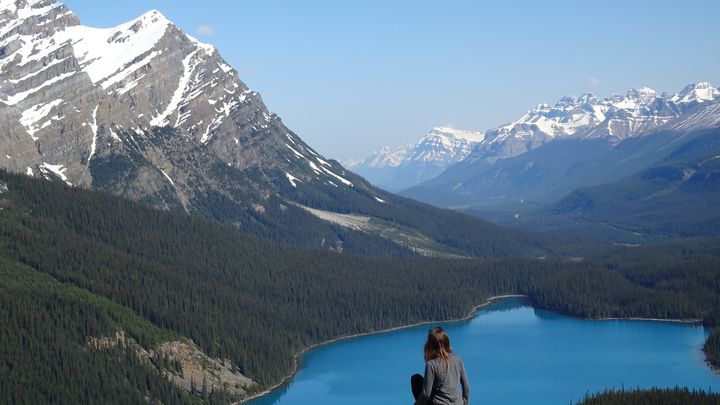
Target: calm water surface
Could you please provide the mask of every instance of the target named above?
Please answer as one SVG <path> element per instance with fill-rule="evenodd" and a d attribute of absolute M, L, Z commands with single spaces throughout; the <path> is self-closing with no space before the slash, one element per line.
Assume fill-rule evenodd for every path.
<path fill-rule="evenodd" d="M 471 404 L 567 404 L 582 398 L 585 393 L 599 391 L 609 387 L 685 386 L 720 391 L 720 378 L 705 365 L 701 347 L 707 334 L 701 327 L 648 321 L 588 321 L 570 318 L 547 311 L 533 309 L 519 299 L 506 299 L 478 312 L 474 319 L 465 322 L 441 324 L 449 333 L 454 351 L 463 357 L 472 388 Z M 291 383 L 269 395 L 249 403 L 253 405 L 324 405 L 413 404 L 409 389 L 409 376 L 424 369 L 422 350 L 430 325 L 420 327 L 348 340 L 319 348 L 303 356 L 302 367 Z"/>

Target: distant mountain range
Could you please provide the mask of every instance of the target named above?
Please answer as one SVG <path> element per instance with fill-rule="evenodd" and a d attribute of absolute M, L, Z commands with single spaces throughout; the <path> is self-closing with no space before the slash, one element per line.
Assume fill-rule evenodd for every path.
<path fill-rule="evenodd" d="M 529 111 L 514 122 L 488 131 L 485 140 L 470 157 L 473 161 L 483 160 L 489 162 L 518 155 L 541 146 L 552 140 L 573 138 L 578 139 L 600 139 L 609 138 L 615 142 L 647 133 L 681 116 L 693 107 L 706 102 L 715 100 L 720 95 L 720 91 L 709 83 L 699 83 L 686 86 L 680 93 L 672 95 L 660 94 L 647 87 L 631 88 L 625 96 L 614 95 L 600 100 L 592 94 L 585 94 L 579 97 L 566 97 L 562 99 L 551 108 L 546 104 L 541 104 Z"/>
<path fill-rule="evenodd" d="M 625 96 L 616 95 L 601 99 L 592 94 L 585 94 L 579 97 L 564 97 L 551 107 L 547 104 L 541 104 L 528 111 L 514 122 L 490 129 L 484 133 L 454 130 L 446 128 L 436 128 L 417 143 L 393 149 L 386 146 L 351 168 L 368 179 L 372 183 L 389 190 L 401 191 L 431 180 L 451 166 L 463 160 L 464 165 L 479 163 L 493 165 L 496 161 L 521 155 L 555 140 L 580 139 L 588 140 L 603 139 L 615 144 L 625 139 L 649 133 L 677 119 L 697 106 L 718 99 L 720 91 L 710 83 L 703 82 L 686 86 L 681 92 L 672 95 L 660 94 L 647 87 L 631 88 Z M 408 195 L 423 198 L 422 194 L 411 190 Z M 438 201 L 428 200 L 439 204 L 445 197 L 443 192 Z M 462 190 L 465 186 L 461 185 L 455 191 Z M 453 202 L 462 206 L 462 200 Z"/>
<path fill-rule="evenodd" d="M 477 144 L 469 156 L 433 179 L 404 191 L 405 195 L 438 205 L 460 208 L 502 206 L 525 203 L 546 204 L 558 200 L 576 188 L 613 182 L 637 173 L 659 162 L 685 143 L 691 141 L 700 131 L 720 125 L 720 90 L 708 83 L 687 85 L 681 92 L 671 95 L 658 93 L 648 88 L 631 89 L 626 96 L 612 96 L 601 100 L 590 94 L 564 98 L 552 108 L 543 104 L 528 112 L 515 122 L 487 131 L 484 141 Z"/>
<path fill-rule="evenodd" d="M 213 46 L 199 42 L 155 10 L 116 27 L 101 29 L 82 26 L 77 16 L 64 5 L 53 0 L 0 0 L 0 167 L 33 176 L 117 194 L 155 207 L 203 216 L 284 244 L 376 255 L 497 255 L 521 250 L 526 237 L 480 221 L 393 195 L 374 187 L 339 164 L 320 155 L 266 108 L 259 94 L 248 88 Z"/>
<path fill-rule="evenodd" d="M 395 149 L 385 146 L 374 152 L 365 160 L 349 167 L 354 171 L 361 175 L 375 185 L 391 191 L 399 191 L 431 179 L 438 175 L 449 166 L 458 162 L 470 155 L 474 146 L 483 141 L 485 136 L 480 132 L 473 132 L 444 127 L 436 127 L 414 144 L 405 145 Z"/>

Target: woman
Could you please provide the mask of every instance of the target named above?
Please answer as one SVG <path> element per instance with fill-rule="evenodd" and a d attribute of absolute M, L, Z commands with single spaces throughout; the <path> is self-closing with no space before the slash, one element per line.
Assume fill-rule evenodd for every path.
<path fill-rule="evenodd" d="M 424 356 L 426 363 L 424 377 L 416 373 L 411 378 L 411 385 L 416 405 L 468 405 L 470 396 L 470 388 L 462 359 L 451 352 L 449 336 L 440 326 L 429 330 L 427 341 L 424 347 Z M 459 392 L 462 387 L 462 396 Z"/>

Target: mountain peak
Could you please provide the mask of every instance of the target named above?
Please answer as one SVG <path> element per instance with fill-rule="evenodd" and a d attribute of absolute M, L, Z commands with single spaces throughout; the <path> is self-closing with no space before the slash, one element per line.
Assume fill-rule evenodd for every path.
<path fill-rule="evenodd" d="M 713 100 L 720 97 L 720 89 L 716 88 L 712 83 L 706 82 L 700 82 L 696 83 L 690 84 L 677 94 L 671 97 L 671 100 L 679 104 L 685 104 L 693 102 L 700 103 L 707 101 Z"/>
<path fill-rule="evenodd" d="M 481 132 L 474 132 L 463 130 L 461 130 L 445 126 L 438 127 L 434 127 L 427 135 L 441 135 L 450 136 L 468 141 L 473 143 L 480 142 L 484 139 L 484 134 Z"/>
<path fill-rule="evenodd" d="M 387 145 L 383 145 L 380 149 L 375 151 L 360 164 L 361 165 L 373 168 L 396 167 L 400 166 L 406 157 L 409 151 L 409 146 L 403 146 L 393 149 L 392 149 Z"/>
<path fill-rule="evenodd" d="M 83 26 L 77 26 L 69 28 L 58 37 L 59 42 L 72 41 L 74 52 L 84 70 L 94 83 L 101 83 L 106 88 L 119 81 L 124 77 L 119 70 L 130 64 L 142 55 L 153 49 L 164 35 L 171 23 L 159 11 L 153 10 L 131 21 L 112 28 L 94 28 Z"/>
<path fill-rule="evenodd" d="M 530 113 L 534 114 L 545 113 L 550 111 L 550 106 L 546 103 L 538 103 L 534 108 L 530 110 Z M 574 96 L 572 99 L 574 103 Z"/>
<path fill-rule="evenodd" d="M 462 160 L 470 154 L 475 146 L 484 140 L 484 133 L 456 129 L 449 126 L 439 126 L 433 128 L 415 143 L 394 149 L 384 146 L 379 150 L 374 152 L 360 164 L 354 165 L 353 169 L 375 184 L 393 190 L 401 190 L 415 185 L 434 177 L 447 167 Z"/>
<path fill-rule="evenodd" d="M 597 102 L 597 97 L 592 93 L 584 93 L 577 99 L 582 103 L 586 103 Z"/>
<path fill-rule="evenodd" d="M 129 25 L 131 29 L 135 30 L 136 32 L 141 29 L 147 29 L 154 26 L 159 26 L 165 28 L 173 23 L 169 19 L 164 16 L 161 12 L 155 9 L 152 9 L 135 19 L 128 23 L 122 25 L 118 28 Z"/>
<path fill-rule="evenodd" d="M 357 180 L 336 162 L 321 156 L 282 123 L 280 118 L 268 110 L 259 94 L 249 89 L 215 49 L 189 36 L 157 10 L 151 10 L 132 20 L 110 28 L 98 28 L 81 25 L 79 19 L 65 6 L 52 0 L 0 0 L 0 36 L 4 42 L 0 56 L 0 149 L 7 153 L 0 163 L 1 168 L 63 181 L 81 187 L 90 187 L 148 202 L 159 208 L 208 213 L 216 218 L 232 206 L 234 223 L 265 215 L 275 202 L 269 197 L 293 194 L 295 186 L 306 188 L 316 195 L 336 193 L 336 188 L 369 189 L 367 183 Z"/>
<path fill-rule="evenodd" d="M 131 21 L 120 25 L 114 29 L 131 29 L 136 32 L 142 29 L 150 29 L 155 26 L 165 28 L 173 23 L 159 11 L 155 9 L 152 9 Z"/>
<path fill-rule="evenodd" d="M 159 10 L 155 9 L 150 9 L 152 10 L 149 10 L 138 18 L 139 19 L 144 19 L 148 18 L 157 19 L 162 19 L 167 20 L 167 19 Z"/>
<path fill-rule="evenodd" d="M 657 96 L 657 92 L 649 87 L 637 87 L 633 86 L 628 90 L 627 95 L 628 98 L 637 99 L 645 99 L 649 97 L 653 97 Z"/>

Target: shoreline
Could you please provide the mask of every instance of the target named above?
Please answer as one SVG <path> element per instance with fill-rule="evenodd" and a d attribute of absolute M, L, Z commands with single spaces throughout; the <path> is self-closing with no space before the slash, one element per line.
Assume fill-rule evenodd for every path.
<path fill-rule="evenodd" d="M 692 325 L 698 325 L 702 326 L 702 319 L 671 319 L 653 318 L 631 317 L 626 318 L 614 317 L 609 317 L 607 318 L 578 318 L 581 319 L 595 321 L 608 321 L 617 320 L 640 321 L 660 322 L 667 323 L 672 323 Z"/>
<path fill-rule="evenodd" d="M 312 350 L 326 345 L 355 338 L 392 332 L 433 323 L 450 323 L 466 321 L 472 319 L 476 312 L 481 309 L 492 304 L 494 301 L 509 298 L 522 298 L 526 297 L 525 295 L 509 294 L 503 295 L 493 296 L 486 299 L 485 302 L 474 307 L 463 317 L 448 320 L 432 321 L 424 321 L 390 328 L 376 331 L 355 334 L 340 337 L 311 345 L 301 351 L 294 356 L 294 363 L 292 372 L 288 375 L 280 382 L 259 393 L 253 395 L 238 402 L 233 403 L 233 405 L 243 404 L 271 393 L 289 382 L 299 372 L 301 363 L 300 360 L 303 355 Z"/>
<path fill-rule="evenodd" d="M 361 333 L 339 337 L 311 345 L 302 350 L 294 356 L 294 361 L 293 368 L 290 374 L 283 378 L 281 382 L 272 386 L 261 392 L 253 395 L 238 402 L 231 404 L 236 405 L 243 404 L 269 394 L 286 384 L 295 377 L 300 370 L 302 356 L 312 350 L 327 345 L 355 338 L 393 332 L 401 330 L 434 323 L 452 323 L 470 320 L 474 317 L 477 311 L 494 303 L 494 301 L 510 298 L 527 298 L 527 295 L 517 294 L 506 294 L 502 295 L 488 297 L 483 303 L 475 306 L 463 317 L 447 320 L 419 322 L 376 331 Z M 628 318 L 611 317 L 605 318 L 583 318 L 572 316 L 574 318 L 591 321 L 611 321 L 615 320 L 638 321 L 661 322 L 702 326 L 702 320 L 696 319 L 669 319 L 636 317 Z M 720 374 L 720 367 L 718 371 Z"/>

